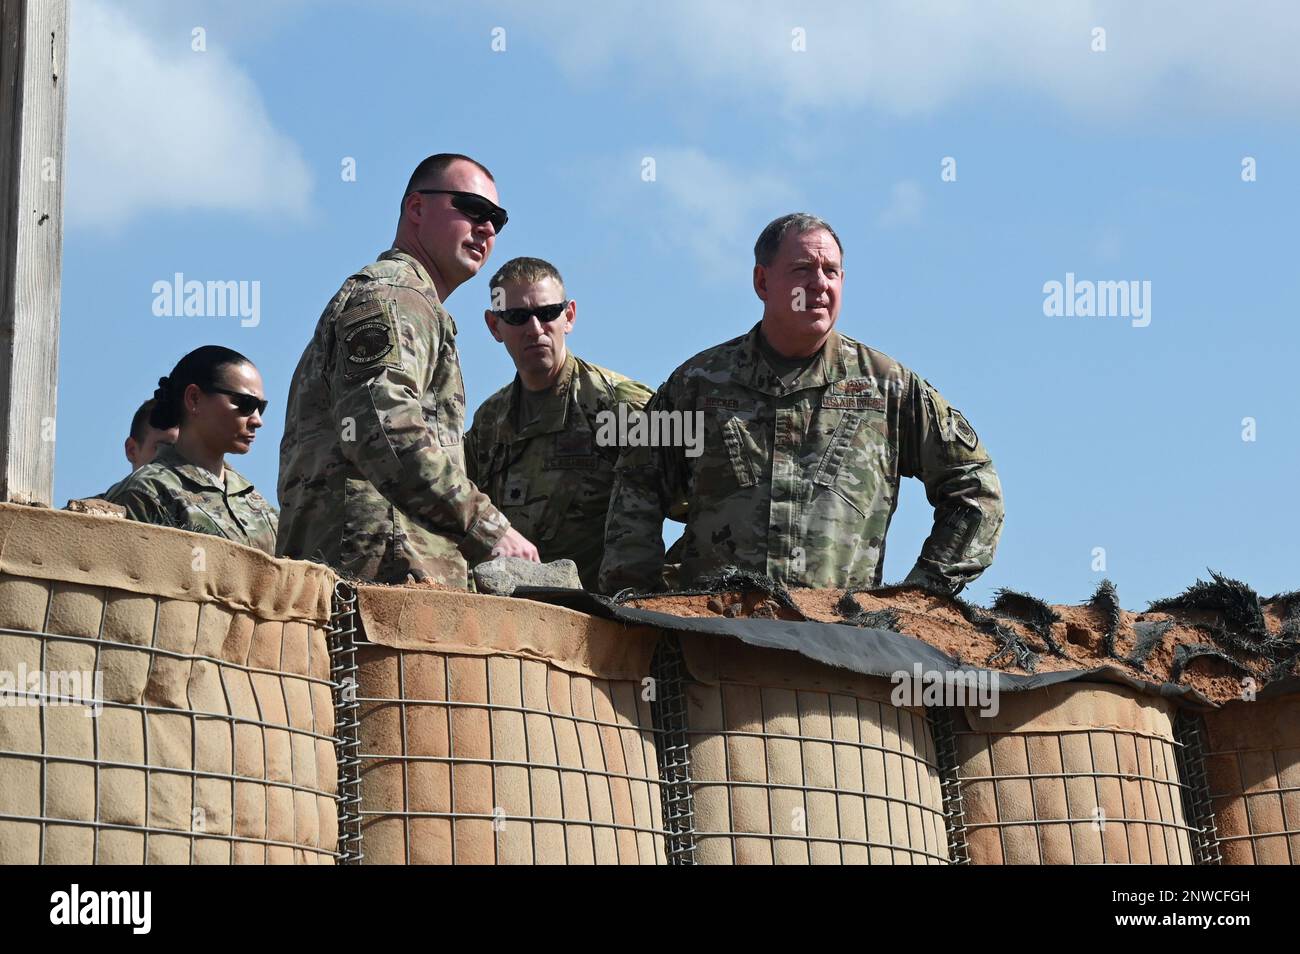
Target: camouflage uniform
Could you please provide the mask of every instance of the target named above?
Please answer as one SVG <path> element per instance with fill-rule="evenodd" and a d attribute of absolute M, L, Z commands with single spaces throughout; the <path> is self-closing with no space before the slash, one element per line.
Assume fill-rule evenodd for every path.
<path fill-rule="evenodd" d="M 603 530 L 619 447 L 601 447 L 596 440 L 599 412 L 617 413 L 618 403 L 641 410 L 653 392 L 641 383 L 568 354 L 553 389 L 546 397 L 540 417 L 519 429 L 517 425 L 522 384 L 519 378 L 487 399 L 476 412 L 465 445 L 469 476 L 503 511 L 515 527 L 538 547 L 541 560 L 573 559 L 585 587 L 595 589 L 603 548 Z"/>
<path fill-rule="evenodd" d="M 424 580 L 466 587 L 467 559 L 482 560 L 510 527 L 506 519 L 466 476 L 462 441 L 465 398 L 452 317 L 446 312 L 424 267 L 409 254 L 393 248 L 347 280 L 326 307 L 293 375 L 282 443 L 278 491 L 282 514 L 276 552 L 282 555 L 325 562 L 347 576 L 389 583 Z"/>
<path fill-rule="evenodd" d="M 818 359 L 788 389 L 762 355 L 758 329 L 701 353 L 678 368 L 652 399 L 646 410 L 702 411 L 704 418 L 703 456 L 687 459 L 680 448 L 627 448 L 620 458 L 608 518 L 600 586 L 608 593 L 624 587 L 651 588 L 665 557 L 659 533 L 668 500 L 684 492 L 690 504 L 682 547 L 682 579 L 686 583 L 728 564 L 763 573 L 788 584 L 822 587 L 874 586 L 881 583 L 886 533 L 896 506 L 900 476 L 919 476 L 935 509 L 934 527 L 908 580 L 929 582 L 956 593 L 991 563 L 1003 520 L 1002 489 L 992 464 L 970 423 L 927 382 L 887 356 L 833 331 Z"/>
<path fill-rule="evenodd" d="M 112 501 L 112 495 L 120 490 L 130 478 L 131 474 L 129 474 L 114 484 L 107 490 L 101 493 L 84 496 L 83 498 L 71 498 L 69 502 L 73 500 L 83 501 L 96 499 L 107 501 Z"/>
<path fill-rule="evenodd" d="M 134 520 L 218 536 L 274 555 L 277 529 L 276 511 L 270 503 L 254 489 L 252 484 L 232 467 L 226 465 L 224 487 L 214 474 L 188 461 L 170 444 L 160 445 L 153 461 L 139 468 L 108 491 L 103 498 L 126 509 L 128 517 Z"/>

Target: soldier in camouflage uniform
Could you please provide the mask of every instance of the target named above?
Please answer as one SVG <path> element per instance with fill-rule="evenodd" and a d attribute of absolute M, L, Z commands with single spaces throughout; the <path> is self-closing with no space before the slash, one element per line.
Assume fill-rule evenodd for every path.
<path fill-rule="evenodd" d="M 506 347 L 518 371 L 513 382 L 492 395 L 477 410 L 465 443 L 469 477 L 486 493 L 518 529 L 537 544 L 542 561 L 573 559 L 585 587 L 595 589 L 603 548 L 603 530 L 619 447 L 598 441 L 602 413 L 615 413 L 620 402 L 641 410 L 651 395 L 649 387 L 569 353 L 565 340 L 576 320 L 576 302 L 566 298 L 562 276 L 552 264 L 536 258 L 516 258 L 505 264 L 490 281 L 494 307 L 484 313 L 489 332 Z"/>
<path fill-rule="evenodd" d="M 282 443 L 278 493 L 282 511 L 277 551 L 281 555 L 325 562 L 349 577 L 385 582 L 430 581 L 465 588 L 468 564 L 498 553 L 537 560 L 537 550 L 466 476 L 463 442 L 465 396 L 455 339 L 456 324 L 441 302 L 484 264 L 506 219 L 489 172 L 469 157 L 441 154 L 427 158 L 414 172 L 405 193 L 395 246 L 349 279 L 327 305 L 293 375 Z"/>
<path fill-rule="evenodd" d="M 897 504 L 900 476 L 920 477 L 935 510 L 934 527 L 906 581 L 958 592 L 991 563 L 1004 519 L 1000 484 L 989 455 L 969 421 L 922 378 L 889 357 L 834 331 L 842 283 L 842 248 L 831 226 L 816 217 L 798 213 L 771 222 L 756 243 L 755 291 L 765 303 L 763 320 L 745 335 L 705 351 L 678 367 L 655 395 L 646 410 L 703 414 L 704 452 L 693 460 L 674 447 L 628 447 L 620 457 L 606 528 L 606 549 L 599 583 L 604 591 L 655 586 L 664 557 L 659 531 L 670 499 L 683 492 L 690 502 L 682 544 L 682 579 L 687 583 L 729 564 L 759 572 L 792 586 L 873 587 L 881 583 L 887 529 Z"/>
<path fill-rule="evenodd" d="M 151 426 L 161 431 L 177 430 L 175 444 L 159 443 L 154 458 L 106 493 L 104 499 L 123 507 L 131 519 L 221 537 L 274 555 L 277 526 L 276 511 L 243 475 L 224 463 L 225 453 L 248 453 L 266 407 L 262 379 L 254 366 L 239 353 L 217 346 L 204 346 L 185 356 L 168 377 L 161 378 L 150 417 Z"/>
<path fill-rule="evenodd" d="M 160 446 L 173 443 L 177 439 L 178 429 L 174 427 L 164 430 L 152 427 L 149 422 L 155 402 L 152 397 L 141 404 L 133 416 L 129 433 L 124 444 L 124 452 L 133 471 L 146 464 L 152 462 Z M 76 498 L 81 501 L 92 499 L 106 500 L 128 479 L 124 477 L 111 486 L 107 491 L 84 498 Z"/>

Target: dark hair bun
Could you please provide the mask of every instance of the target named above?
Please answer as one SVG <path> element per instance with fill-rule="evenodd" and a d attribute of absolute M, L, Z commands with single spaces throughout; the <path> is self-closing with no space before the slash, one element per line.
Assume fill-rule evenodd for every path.
<path fill-rule="evenodd" d="M 155 404 L 150 417 L 151 426 L 164 430 L 181 425 L 184 415 L 182 404 L 183 395 L 192 383 L 204 391 L 211 391 L 216 384 L 216 376 L 222 367 L 234 364 L 252 364 L 242 354 L 221 346 L 207 345 L 198 348 L 184 356 L 172 370 L 171 375 L 159 378 L 159 386 L 155 393 Z"/>

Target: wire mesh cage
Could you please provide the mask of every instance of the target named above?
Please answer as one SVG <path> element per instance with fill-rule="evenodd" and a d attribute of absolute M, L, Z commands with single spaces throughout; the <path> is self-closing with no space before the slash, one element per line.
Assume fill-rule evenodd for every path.
<path fill-rule="evenodd" d="M 203 576 L 249 562 L 244 579 L 275 580 L 276 562 L 218 539 L 100 518 L 37 510 L 17 516 L 5 510 L 6 554 L 0 578 L 0 673 L 9 678 L 0 709 L 0 862 L 39 864 L 332 863 L 337 855 L 333 710 L 323 619 L 235 600 L 215 600 L 203 593 Z M 131 583 L 134 589 L 61 580 L 76 563 L 83 579 Z M 300 585 L 319 583 L 309 570 L 291 569 Z M 84 560 L 85 538 L 89 538 L 96 561 Z M 138 571 L 147 564 L 158 567 L 157 579 Z M 195 547 L 199 547 L 207 563 L 195 563 Z"/>
<path fill-rule="evenodd" d="M 1000 693 L 998 712 L 985 714 L 965 706 L 965 720 L 956 730 L 960 783 L 970 857 L 973 864 L 1193 864 L 1192 829 L 1184 814 L 1184 785 L 1180 778 L 1171 702 L 1110 684 L 1074 682 L 1032 690 Z"/>
<path fill-rule="evenodd" d="M 427 590 L 361 587 L 359 593 L 365 642 L 357 646 L 361 845 L 365 863 L 528 864 L 604 863 L 664 864 L 666 856 L 648 677 L 655 636 L 557 607 L 493 597 Z"/>
<path fill-rule="evenodd" d="M 695 864 L 695 826 L 690 763 L 690 742 L 687 720 L 686 678 L 680 643 L 674 634 L 666 633 L 656 648 L 652 663 L 652 680 L 655 690 L 652 696 L 652 713 L 658 758 L 666 855 L 670 865 Z"/>
<path fill-rule="evenodd" d="M 685 662 L 690 785 L 693 798 L 694 859 L 701 864 L 946 864 L 950 860 L 937 754 L 924 710 L 892 704 L 889 681 L 826 666 L 793 652 L 749 646 L 737 640 L 681 634 Z"/>
<path fill-rule="evenodd" d="M 1218 844 L 1224 864 L 1300 864 L 1300 695 L 1292 694 L 1272 698 L 1230 702 L 1220 709 L 1205 714 L 1204 752 L 1208 793 L 1214 814 Z"/>
<path fill-rule="evenodd" d="M 1200 714 L 1181 709 L 1175 718 L 1174 727 L 1180 775 L 1183 782 L 1183 801 L 1184 813 L 1191 827 L 1190 838 L 1194 863 L 1198 865 L 1218 865 L 1223 863 L 1218 828 L 1206 766 L 1206 732 L 1203 718 Z"/>
<path fill-rule="evenodd" d="M 359 706 L 357 699 L 357 672 L 356 651 L 357 629 L 356 588 L 348 582 L 341 580 L 335 585 L 329 631 L 330 669 L 334 704 L 338 770 L 338 860 L 340 864 L 356 864 L 362 862 L 361 829 Z"/>

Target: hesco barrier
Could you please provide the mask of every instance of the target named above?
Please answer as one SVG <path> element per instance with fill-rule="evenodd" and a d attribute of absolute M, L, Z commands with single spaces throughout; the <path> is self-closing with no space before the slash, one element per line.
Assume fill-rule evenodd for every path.
<path fill-rule="evenodd" d="M 1225 864 L 1300 864 L 1300 695 L 1292 694 L 1226 704 L 1222 709 L 1205 713 L 1205 760 L 1209 792 L 1217 824 L 1220 849 Z"/>
<path fill-rule="evenodd" d="M 277 560 L 218 538 L 121 520 L 0 504 L 0 670 L 10 683 L 0 710 L 0 863 L 332 863 L 337 851 L 336 769 L 326 633 L 334 576 L 317 565 Z M 87 693 L 78 674 L 102 672 L 102 683 Z M 69 704 L 90 695 L 100 705 Z"/>
<path fill-rule="evenodd" d="M 1213 710 L 1098 679 L 1097 673 L 1006 676 L 996 716 L 966 709 L 894 707 L 888 675 L 922 662 L 928 671 L 953 665 L 934 648 L 894 633 L 821 624 L 679 618 L 625 608 L 581 592 L 539 591 L 566 606 L 417 587 L 352 586 L 316 564 L 278 560 L 221 539 L 103 517 L 0 504 L 0 863 L 767 863 L 870 864 L 1296 863 L 1300 858 L 1300 695 L 1277 695 Z"/>
<path fill-rule="evenodd" d="M 360 586 L 358 608 L 366 641 L 356 646 L 360 857 L 364 863 L 617 863 L 663 864 L 665 856 L 659 779 L 647 679 L 657 633 L 535 602 L 420 588 Z"/>
<path fill-rule="evenodd" d="M 1192 829 L 1185 818 L 1173 724 L 1174 704 L 1161 697 L 1141 694 L 1118 685 L 1074 682 L 1019 692 L 1000 692 L 998 713 L 989 716 L 969 707 L 955 711 L 959 782 L 971 862 L 977 864 L 1193 864 Z"/>
<path fill-rule="evenodd" d="M 674 837 L 680 853 L 693 844 L 693 861 L 704 864 L 942 864 L 950 861 L 935 743 L 922 709 L 895 707 L 890 700 L 890 681 L 819 663 L 795 652 L 755 647 L 731 638 L 677 632 L 683 680 L 686 758 L 677 761 L 694 809 Z M 660 667 L 673 663 L 669 656 L 660 656 Z"/>

